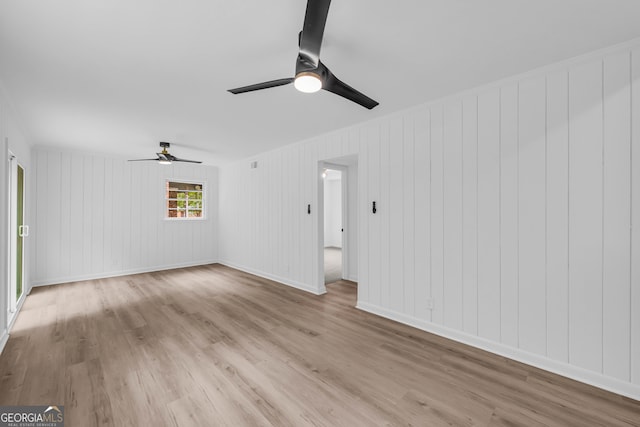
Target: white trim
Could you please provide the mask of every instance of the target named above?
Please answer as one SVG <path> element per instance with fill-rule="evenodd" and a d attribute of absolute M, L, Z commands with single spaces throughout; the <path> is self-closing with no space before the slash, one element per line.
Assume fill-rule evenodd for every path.
<path fill-rule="evenodd" d="M 17 287 L 18 273 L 16 267 L 18 256 L 17 244 L 18 234 L 18 218 L 16 215 L 16 210 L 19 202 L 18 195 L 18 177 L 19 169 L 21 169 L 23 178 L 22 183 L 22 224 L 25 225 L 27 218 L 25 214 L 26 210 L 27 191 L 26 178 L 26 169 L 15 154 L 9 148 L 7 152 L 9 162 L 8 193 L 9 197 L 8 210 L 8 263 L 7 267 L 8 275 L 8 288 L 7 292 L 8 304 L 7 303 L 8 314 L 7 321 L 9 322 L 16 317 L 19 310 L 19 301 L 15 301 L 15 295 L 17 292 Z M 26 239 L 22 238 L 21 270 L 22 290 L 19 300 L 23 298 L 27 287 L 26 280 Z"/>
<path fill-rule="evenodd" d="M 218 263 L 218 260 L 211 259 L 196 261 L 189 262 L 140 268 L 125 270 L 73 276 L 67 276 L 36 281 L 32 282 L 32 288 L 36 287 L 53 285 L 73 282 L 123 276 L 137 274 L 161 271 L 182 268 L 214 264 Z"/>
<path fill-rule="evenodd" d="M 18 301 L 16 305 L 16 311 L 12 313 L 8 311 L 8 320 L 7 331 L 11 331 L 15 323 L 24 303 L 26 299 L 27 294 L 28 293 L 24 292 L 23 293 Z"/>
<path fill-rule="evenodd" d="M 351 247 L 351 242 L 348 236 L 350 230 L 349 217 L 349 211 L 351 207 L 349 203 L 349 188 L 348 167 L 344 167 L 341 171 L 341 231 L 340 238 L 341 236 L 342 274 L 342 279 L 350 276 L 350 261 L 349 254 Z M 348 229 L 346 233 L 344 232 L 345 228 Z"/>
<path fill-rule="evenodd" d="M 322 295 L 326 293 L 326 289 L 323 283 L 319 288 L 315 288 L 304 283 L 295 281 L 258 270 L 224 260 L 220 260 L 219 263 L 228 267 L 274 281 L 315 295 Z"/>
<path fill-rule="evenodd" d="M 174 178 L 175 177 L 167 177 L 163 179 L 163 191 L 162 195 L 163 201 L 163 219 L 170 222 L 191 221 L 204 221 L 208 220 L 207 209 L 208 211 L 208 203 L 207 199 L 208 191 L 208 184 L 207 180 Z M 202 203 L 201 207 L 202 215 L 201 217 L 168 217 L 167 214 L 168 210 L 167 201 L 172 199 L 166 199 L 166 187 L 169 182 L 173 182 L 180 183 L 200 185 L 201 189 L 202 197 L 201 201 Z"/>
<path fill-rule="evenodd" d="M 324 225 L 325 219 L 324 192 L 325 180 L 322 175 L 325 167 L 324 162 L 321 160 L 316 162 L 316 189 L 315 194 L 316 198 L 317 214 L 312 210 L 312 216 L 311 220 L 314 226 L 314 230 L 315 236 L 312 235 L 311 245 L 313 245 L 314 239 L 316 244 L 314 249 L 315 253 L 315 264 L 313 264 L 312 270 L 315 270 L 315 280 L 313 284 L 317 287 L 324 287 L 325 283 L 324 258 Z M 313 208 L 313 200 L 312 205 Z"/>
<path fill-rule="evenodd" d="M 6 329 L 2 331 L 2 335 L 0 335 L 0 353 L 1 355 L 3 351 L 9 338 L 9 334 Z"/>
<path fill-rule="evenodd" d="M 359 301 L 356 308 L 397 322 L 411 326 L 439 336 L 477 348 L 566 377 L 590 385 L 640 401 L 640 386 L 609 377 L 571 365 L 488 340 L 456 330 L 451 329 L 368 303 Z"/>
<path fill-rule="evenodd" d="M 349 278 L 349 270 L 350 264 L 349 256 L 350 242 L 348 238 L 349 228 L 349 199 L 348 176 L 348 166 L 336 164 L 329 161 L 322 161 L 325 169 L 335 170 L 340 172 L 341 190 L 341 221 L 342 225 L 341 240 L 341 260 L 342 266 L 341 279 Z M 326 234 L 326 230 L 324 230 L 324 217 L 321 223 L 323 227 L 322 233 L 323 243 L 321 247 L 323 250 L 324 246 L 324 234 Z M 323 270 L 323 278 L 324 276 L 324 261 L 320 266 Z M 323 184 L 322 193 L 323 191 L 322 198 L 324 202 L 324 186 Z M 347 228 L 347 233 L 343 232 L 345 228 Z M 324 215 L 324 208 L 323 210 L 323 217 Z"/>
<path fill-rule="evenodd" d="M 318 161 L 319 170 L 325 168 L 329 169 L 340 170 L 341 174 L 342 190 L 342 225 L 343 231 L 346 227 L 347 231 L 342 233 L 342 279 L 358 283 L 357 269 L 356 274 L 352 273 L 352 265 L 358 260 L 351 260 L 349 254 L 352 246 L 358 248 L 360 241 L 359 227 L 354 225 L 356 239 L 349 239 L 349 234 L 353 225 L 349 221 L 350 214 L 353 214 L 352 209 L 356 210 L 355 217 L 358 218 L 357 206 L 358 196 L 360 189 L 357 184 L 355 188 L 355 194 L 350 194 L 352 185 L 349 181 L 349 172 L 357 169 L 360 155 L 357 153 L 323 159 Z M 318 202 L 319 210 L 322 216 L 318 219 L 319 223 L 318 239 L 319 263 L 318 268 L 321 282 L 324 284 L 324 181 L 318 188 Z M 346 164 L 336 163 L 346 159 L 351 159 Z M 350 200 L 356 200 L 355 206 L 351 206 Z"/>

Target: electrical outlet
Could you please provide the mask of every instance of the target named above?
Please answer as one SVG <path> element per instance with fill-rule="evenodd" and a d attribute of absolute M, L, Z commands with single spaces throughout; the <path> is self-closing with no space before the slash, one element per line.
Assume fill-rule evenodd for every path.
<path fill-rule="evenodd" d="M 433 310 L 434 306 L 434 299 L 432 298 L 427 298 L 426 302 L 427 308 L 427 309 L 432 310 Z"/>

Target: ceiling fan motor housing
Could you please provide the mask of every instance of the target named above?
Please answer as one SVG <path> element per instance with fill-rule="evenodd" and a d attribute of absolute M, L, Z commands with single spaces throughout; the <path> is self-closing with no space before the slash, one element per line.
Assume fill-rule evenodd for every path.
<path fill-rule="evenodd" d="M 324 83 L 326 76 L 326 67 L 322 67 L 319 62 L 317 67 L 310 63 L 306 59 L 299 55 L 296 62 L 296 77 L 303 73 L 307 73 L 312 74 L 316 76 Z"/>

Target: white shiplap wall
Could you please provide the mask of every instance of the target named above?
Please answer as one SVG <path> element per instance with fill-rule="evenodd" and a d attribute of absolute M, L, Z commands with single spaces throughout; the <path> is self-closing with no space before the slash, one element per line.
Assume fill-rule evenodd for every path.
<path fill-rule="evenodd" d="M 4 242 L 0 247 L 0 352 L 2 351 L 9 337 L 8 324 L 8 303 L 9 285 L 8 254 L 9 246 L 7 243 L 9 239 L 9 232 L 7 224 L 9 223 L 8 213 L 9 209 L 9 202 L 8 180 L 9 174 L 8 147 L 6 141 L 6 136 L 8 124 L 8 118 L 6 101 L 3 96 L 0 100 L 0 225 L 0 242 Z"/>
<path fill-rule="evenodd" d="M 218 172 L 216 167 L 186 164 L 160 165 L 153 162 L 129 162 L 125 160 L 78 152 L 65 152 L 39 148 L 33 150 L 35 189 L 35 216 L 32 231 L 36 249 L 33 254 L 32 283 L 38 285 L 66 282 L 91 278 L 216 262 L 218 246 L 217 234 L 218 214 Z M 206 181 L 207 219 L 195 221 L 170 221 L 164 219 L 164 183 L 167 178 Z"/>
<path fill-rule="evenodd" d="M 8 275 L 8 269 L 9 231 L 7 226 L 9 210 L 9 152 L 16 157 L 18 164 L 24 169 L 25 197 L 24 212 L 26 225 L 30 224 L 32 200 L 31 193 L 32 188 L 31 147 L 23 133 L 21 125 L 16 118 L 15 111 L 0 81 L 0 225 L 0 243 L 0 270 L 2 277 L 0 281 L 0 305 L 3 309 L 0 318 L 0 353 L 8 338 L 11 326 L 17 316 L 9 313 L 7 301 L 9 290 L 8 286 L 12 285 Z M 33 246 L 33 238 L 27 237 L 23 240 L 24 254 L 23 262 L 24 268 L 24 295 L 30 292 L 30 275 L 31 257 Z M 18 312 L 24 301 L 24 297 L 17 304 Z"/>
<path fill-rule="evenodd" d="M 359 227 L 358 304 L 360 308 L 640 399 L 640 231 L 630 232 L 632 224 L 640 228 L 640 46 L 630 43 L 407 111 L 258 156 L 259 168 L 251 170 L 247 161 L 221 169 L 220 196 L 221 261 L 314 292 L 324 291 L 318 279 L 317 216 L 306 214 L 307 203 L 317 204 L 318 161 L 350 154 L 358 154 Z M 378 214 L 372 215 L 369 208 L 372 200 L 378 201 Z"/>
<path fill-rule="evenodd" d="M 9 336 L 10 323 L 7 298 L 9 293 L 8 249 L 9 232 L 8 228 L 9 198 L 9 160 L 8 155 L 11 151 L 25 171 L 25 182 L 26 198 L 24 208 L 26 222 L 28 226 L 31 210 L 31 199 L 28 195 L 32 187 L 31 176 L 30 145 L 22 132 L 21 127 L 16 119 L 15 110 L 11 104 L 0 81 L 0 243 L 0 294 L 0 336 L 0 352 L 1 352 Z M 29 283 L 30 279 L 29 270 L 32 245 L 32 239 L 24 238 L 24 263 L 25 269 L 24 276 L 25 292 L 29 292 Z"/>

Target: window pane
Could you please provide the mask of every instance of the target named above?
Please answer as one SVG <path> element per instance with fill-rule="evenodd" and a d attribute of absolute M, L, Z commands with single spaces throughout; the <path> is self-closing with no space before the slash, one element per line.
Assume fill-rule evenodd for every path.
<path fill-rule="evenodd" d="M 169 182 L 169 189 L 179 191 L 177 190 L 187 191 L 194 190 L 198 190 L 202 189 L 200 184 L 181 182 Z"/>
<path fill-rule="evenodd" d="M 204 218 L 204 210 L 203 185 L 199 183 L 182 182 L 174 181 L 166 181 L 165 202 L 166 209 L 165 218 Z"/>

